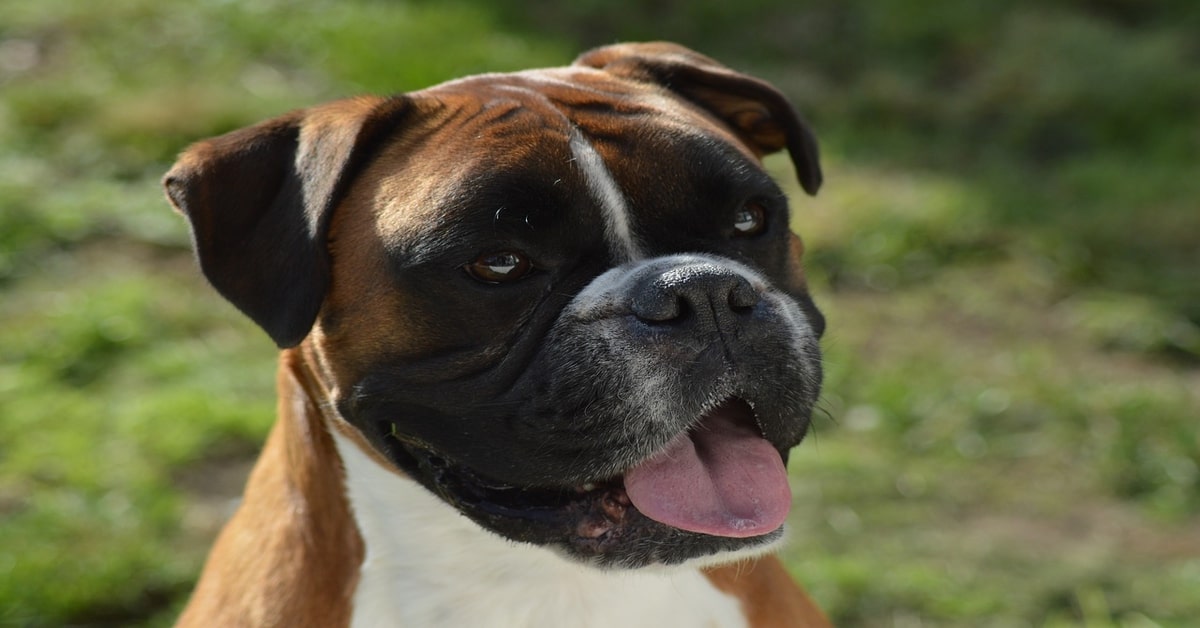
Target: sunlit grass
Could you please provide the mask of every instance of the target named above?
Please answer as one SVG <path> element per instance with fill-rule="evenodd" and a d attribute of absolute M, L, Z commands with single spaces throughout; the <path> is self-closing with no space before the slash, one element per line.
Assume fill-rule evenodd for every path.
<path fill-rule="evenodd" d="M 1056 260 L 1030 255 L 1019 236 L 987 225 L 988 200 L 963 183 L 938 176 L 859 168 L 833 161 L 829 178 L 844 187 L 815 202 L 793 193 L 793 224 L 807 239 L 817 281 L 814 290 L 831 323 L 826 340 L 827 388 L 811 437 L 791 457 L 797 499 L 788 558 L 796 573 L 846 622 L 926 621 L 973 624 L 984 619 L 1073 622 L 1102 603 L 1107 617 L 1130 622 L 1151 618 L 1170 623 L 1200 614 L 1200 605 L 1183 596 L 1170 604 L 1138 597 L 1125 578 L 1165 591 L 1181 591 L 1196 583 L 1200 534 L 1196 534 L 1199 377 L 1186 375 L 1158 348 L 1166 323 L 1145 297 L 1103 297 L 1070 285 Z M 1193 327 L 1178 319 L 1176 332 L 1186 341 Z"/>

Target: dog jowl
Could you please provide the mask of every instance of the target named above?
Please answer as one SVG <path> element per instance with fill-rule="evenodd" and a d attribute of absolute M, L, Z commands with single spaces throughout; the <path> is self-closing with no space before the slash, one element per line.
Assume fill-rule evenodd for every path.
<path fill-rule="evenodd" d="M 563 68 L 469 77 L 405 95 L 348 99 L 294 112 L 190 147 L 164 180 L 169 198 L 190 223 L 201 270 L 217 290 L 265 330 L 282 349 L 280 421 L 248 489 L 242 511 L 261 509 L 251 498 L 280 483 L 318 515 L 360 528 L 356 560 L 370 554 L 379 532 L 363 524 L 365 506 L 350 456 L 367 460 L 397 486 L 420 486 L 454 516 L 522 547 L 550 549 L 566 561 L 607 568 L 711 564 L 764 552 L 780 539 L 791 502 L 785 461 L 806 432 L 822 380 L 818 341 L 825 323 L 806 290 L 799 238 L 790 231 L 788 199 L 761 166 L 760 157 L 786 149 L 804 190 L 814 194 L 822 182 L 816 145 L 809 127 L 774 87 L 671 44 L 625 44 L 596 49 Z M 238 513 L 231 527 L 258 515 Z"/>

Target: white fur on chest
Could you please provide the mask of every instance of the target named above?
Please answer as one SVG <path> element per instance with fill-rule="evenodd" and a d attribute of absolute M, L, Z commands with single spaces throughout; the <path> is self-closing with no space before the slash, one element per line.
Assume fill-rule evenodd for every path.
<path fill-rule="evenodd" d="M 482 529 L 416 484 L 381 468 L 348 439 L 332 431 L 346 469 L 349 499 L 367 549 L 354 601 L 353 628 L 415 627 L 419 628 L 460 627 L 528 628 L 593 627 L 730 627 L 747 625 L 736 598 L 718 591 L 697 569 L 624 571 L 602 571 L 570 562 L 542 548 L 512 543 Z"/>

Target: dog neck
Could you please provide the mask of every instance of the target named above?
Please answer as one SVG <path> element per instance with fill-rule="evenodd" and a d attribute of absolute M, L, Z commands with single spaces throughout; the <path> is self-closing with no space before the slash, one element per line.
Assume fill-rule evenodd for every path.
<path fill-rule="evenodd" d="M 543 548 L 510 542 L 479 527 L 417 484 L 381 467 L 354 443 L 335 431 L 335 441 L 346 470 L 349 501 L 367 550 L 354 600 L 353 626 L 405 625 L 439 627 L 483 625 L 499 627 L 577 626 L 746 626 L 739 599 L 721 592 L 697 569 L 645 572 L 605 571 L 571 562 Z"/>
<path fill-rule="evenodd" d="M 191 599 L 176 625 L 185 628 L 219 626 L 347 626 L 353 610 L 351 605 L 364 552 L 363 543 L 347 504 L 343 474 L 333 439 L 322 418 L 320 390 L 299 353 L 290 350 L 281 355 L 277 380 L 279 396 L 277 419 L 247 483 L 242 504 L 217 539 Z"/>

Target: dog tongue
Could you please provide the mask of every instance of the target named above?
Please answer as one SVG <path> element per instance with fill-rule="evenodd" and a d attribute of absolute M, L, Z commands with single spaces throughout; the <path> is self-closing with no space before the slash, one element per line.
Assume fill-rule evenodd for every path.
<path fill-rule="evenodd" d="M 747 537 L 765 534 L 782 526 L 790 507 L 791 495 L 785 467 L 778 451 L 760 435 L 749 418 L 750 410 L 742 401 L 732 401 L 723 404 L 704 418 L 699 426 L 676 437 L 658 454 L 628 470 L 624 475 L 625 490 L 633 505 L 647 517 L 679 529 L 722 537 Z"/>

